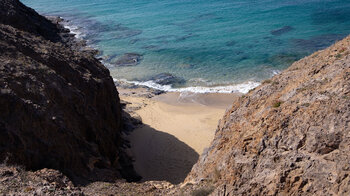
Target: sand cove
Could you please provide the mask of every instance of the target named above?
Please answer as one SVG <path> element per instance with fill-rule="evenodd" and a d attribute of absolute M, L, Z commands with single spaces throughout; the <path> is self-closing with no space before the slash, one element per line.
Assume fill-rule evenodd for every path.
<path fill-rule="evenodd" d="M 191 169 L 193 165 L 198 159 L 199 155 L 209 146 L 214 136 L 217 125 L 219 120 L 238 94 L 217 94 L 169 93 L 162 94 L 151 98 L 140 96 L 142 89 L 124 89 L 118 88 L 121 93 L 122 100 L 130 103 L 128 107 L 135 108 L 135 113 L 142 119 L 143 125 L 133 131 L 129 136 L 131 144 L 131 150 L 135 160 L 134 165 L 137 172 L 143 177 L 143 181 L 152 180 L 166 180 L 174 183 L 178 183 L 182 181 Z"/>

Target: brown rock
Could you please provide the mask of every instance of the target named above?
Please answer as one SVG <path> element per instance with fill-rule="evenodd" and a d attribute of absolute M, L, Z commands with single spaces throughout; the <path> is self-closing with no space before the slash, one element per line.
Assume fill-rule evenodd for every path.
<path fill-rule="evenodd" d="M 212 195 L 350 195 L 350 127 L 350 36 L 328 48 L 318 52 L 295 63 L 284 72 L 272 78 L 270 82 L 265 82 L 254 90 L 233 103 L 232 109 L 228 110 L 220 123 L 215 136 L 208 151 L 201 156 L 185 181 L 198 181 L 202 178 L 208 178 L 217 182 L 218 187 Z"/>
<path fill-rule="evenodd" d="M 54 25 L 31 9 L 26 7 L 17 0 L 5 0 L 0 2 L 0 126 L 0 161 L 7 159 L 9 163 L 24 165 L 28 169 L 54 168 L 58 169 L 71 177 L 80 177 L 91 180 L 109 180 L 124 177 L 128 180 L 135 180 L 139 178 L 133 170 L 131 162 L 122 149 L 123 141 L 121 137 L 122 125 L 122 117 L 118 94 L 108 70 L 96 59 L 91 54 L 73 50 L 65 43 L 60 42 L 55 37 L 59 31 Z"/>

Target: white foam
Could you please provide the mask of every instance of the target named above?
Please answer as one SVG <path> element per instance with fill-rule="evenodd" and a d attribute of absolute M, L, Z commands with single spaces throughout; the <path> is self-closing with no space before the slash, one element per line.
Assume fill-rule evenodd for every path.
<path fill-rule="evenodd" d="M 81 28 L 77 26 L 73 25 L 72 25 L 65 23 L 64 25 L 64 29 L 65 28 L 70 30 L 70 33 L 74 34 L 76 38 L 81 39 L 86 35 L 80 30 Z"/>
<path fill-rule="evenodd" d="M 277 75 L 282 72 L 279 70 L 272 70 L 272 76 Z"/>
<path fill-rule="evenodd" d="M 260 85 L 260 83 L 251 81 L 246 82 L 241 84 L 224 86 L 206 87 L 202 86 L 198 86 L 179 88 L 174 88 L 170 85 L 162 85 L 158 84 L 153 81 L 147 81 L 143 82 L 135 81 L 130 81 L 123 79 L 113 79 L 115 83 L 116 82 L 121 82 L 130 83 L 135 85 L 144 86 L 151 88 L 168 92 L 179 92 L 183 93 L 183 92 L 204 93 L 233 93 L 235 92 L 246 93 L 250 90 Z"/>

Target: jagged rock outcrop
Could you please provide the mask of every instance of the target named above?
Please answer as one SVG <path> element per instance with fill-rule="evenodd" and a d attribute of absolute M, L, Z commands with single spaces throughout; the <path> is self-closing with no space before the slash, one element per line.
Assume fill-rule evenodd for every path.
<path fill-rule="evenodd" d="M 62 37 L 59 35 L 60 31 L 56 24 L 54 24 L 44 17 L 43 17 L 37 13 L 32 9 L 27 7 L 17 0 L 1 0 L 0 3 L 1 7 L 0 8 L 0 23 L 3 24 L 9 25 L 17 29 L 31 33 L 37 35 L 39 35 L 51 41 L 55 42 L 62 41 Z"/>
<path fill-rule="evenodd" d="M 56 195 L 74 195 L 76 196 L 84 194 L 79 187 L 75 187 L 73 183 L 65 176 L 60 172 L 56 170 L 50 169 L 45 169 L 34 171 L 24 171 L 22 167 L 7 166 L 0 163 L 0 194 L 5 196 L 6 195 Z"/>
<path fill-rule="evenodd" d="M 100 181 L 91 183 L 85 186 L 75 186 L 72 181 L 59 171 L 51 169 L 43 169 L 35 171 L 27 171 L 20 167 L 8 166 L 0 163 L 0 195 L 21 195 L 25 196 L 30 195 L 41 195 L 54 196 L 59 195 L 84 196 L 82 195 L 91 196 L 122 195 L 125 196 L 145 195 L 149 196 L 180 195 L 206 195 L 212 191 L 214 187 L 210 184 L 206 183 L 196 184 L 189 184 L 185 186 L 175 185 L 165 181 L 149 181 L 141 183 L 129 183 L 118 180 L 115 182 L 102 182 Z"/>
<path fill-rule="evenodd" d="M 123 177 L 129 180 L 135 180 L 139 177 L 134 173 L 131 162 L 127 156 L 122 152 L 123 141 L 121 137 L 122 124 L 121 108 L 117 91 L 108 70 L 89 52 L 73 50 L 70 44 L 62 41 L 62 29 L 24 5 L 17 0 L 0 0 L 0 162 L 5 161 L 10 164 L 18 164 L 23 165 L 28 169 L 54 168 L 59 170 L 71 177 L 81 177 L 92 180 L 106 180 Z"/>
<path fill-rule="evenodd" d="M 350 68 L 350 36 L 324 50 L 315 53 L 293 64 L 285 71 L 269 80 L 264 81 L 263 84 L 234 102 L 232 108 L 228 110 L 219 124 L 215 137 L 209 149 L 201 155 L 198 162 L 193 168 L 186 181 L 199 181 L 207 178 L 215 181 L 219 187 L 214 191 L 213 195 L 350 195 Z"/>

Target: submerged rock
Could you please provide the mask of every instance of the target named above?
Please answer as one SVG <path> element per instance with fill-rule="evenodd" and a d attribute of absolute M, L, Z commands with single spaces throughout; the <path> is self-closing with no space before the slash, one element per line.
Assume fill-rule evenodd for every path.
<path fill-rule="evenodd" d="M 143 56 L 139 54 L 135 53 L 125 53 L 124 55 L 120 57 L 115 61 L 112 60 L 111 63 L 117 66 L 133 66 L 138 65 L 143 58 Z"/>
<path fill-rule="evenodd" d="M 277 66 L 280 65 L 289 65 L 296 61 L 296 60 L 300 59 L 301 55 L 296 54 L 292 54 L 282 53 L 281 54 L 277 54 L 272 56 L 267 59 L 267 62 Z"/>
<path fill-rule="evenodd" d="M 177 43 L 179 41 L 183 41 L 193 37 L 197 37 L 200 36 L 192 33 L 189 33 L 189 34 L 182 36 L 176 39 Z"/>
<path fill-rule="evenodd" d="M 160 48 L 159 46 L 155 45 L 148 45 L 141 47 L 142 49 L 151 50 L 156 50 Z"/>
<path fill-rule="evenodd" d="M 237 41 L 234 40 L 226 42 L 226 44 L 224 45 L 229 46 L 233 46 L 237 44 Z"/>
<path fill-rule="evenodd" d="M 313 25 L 323 25 L 327 24 L 327 25 L 331 24 L 344 25 L 350 20 L 350 16 L 349 7 L 347 6 L 333 6 L 331 7 L 320 7 L 320 9 L 316 9 L 312 12 L 311 17 L 311 21 Z"/>
<path fill-rule="evenodd" d="M 308 52 L 312 52 L 318 50 L 323 49 L 337 41 L 342 39 L 346 36 L 345 35 L 339 34 L 326 34 L 324 35 L 316 36 L 312 37 L 309 39 L 293 39 L 291 40 L 293 45 L 301 51 Z"/>
<path fill-rule="evenodd" d="M 141 30 L 133 29 L 127 27 L 122 25 L 123 24 L 117 24 L 112 28 L 114 32 L 112 33 L 114 34 L 113 39 L 124 39 L 136 36 L 142 33 L 142 31 Z"/>
<path fill-rule="evenodd" d="M 149 80 L 153 81 L 158 84 L 163 85 L 180 85 L 185 83 L 186 81 L 182 78 L 175 76 L 169 73 L 162 73 L 158 74 L 149 78 L 146 80 L 144 81 L 149 81 Z"/>
<path fill-rule="evenodd" d="M 287 33 L 293 30 L 294 30 L 294 28 L 290 26 L 284 26 L 284 27 L 277 29 L 273 30 L 270 32 L 272 35 L 279 36 L 283 34 Z"/>

